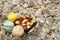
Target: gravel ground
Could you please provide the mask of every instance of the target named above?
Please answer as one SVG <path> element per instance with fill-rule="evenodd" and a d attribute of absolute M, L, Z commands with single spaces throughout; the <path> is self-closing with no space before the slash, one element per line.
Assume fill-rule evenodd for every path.
<path fill-rule="evenodd" d="M 0 40 L 60 40 L 60 0 L 0 0 Z M 34 19 L 37 20 L 37 23 L 35 27 L 30 30 L 28 34 L 24 34 L 23 36 L 18 38 L 19 37 L 13 37 L 12 34 L 7 33 L 7 35 L 4 29 L 3 31 L 3 24 L 2 26 L 3 22 L 7 19 L 7 16 L 9 12 L 14 12 L 18 13 L 19 17 L 22 13 L 24 13 L 28 15 Z"/>

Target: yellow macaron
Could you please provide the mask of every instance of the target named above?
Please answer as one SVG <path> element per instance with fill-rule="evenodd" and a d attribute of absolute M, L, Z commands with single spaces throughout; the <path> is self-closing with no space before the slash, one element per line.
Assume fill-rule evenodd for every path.
<path fill-rule="evenodd" d="M 8 20 L 11 21 L 15 21 L 18 17 L 17 13 L 9 13 L 8 16 Z"/>

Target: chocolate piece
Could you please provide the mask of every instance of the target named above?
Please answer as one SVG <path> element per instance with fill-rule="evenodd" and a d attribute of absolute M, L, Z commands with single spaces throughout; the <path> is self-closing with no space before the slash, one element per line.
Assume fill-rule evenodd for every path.
<path fill-rule="evenodd" d="M 33 19 L 28 16 L 29 15 L 24 14 L 20 16 L 20 18 L 15 21 L 16 26 L 17 25 L 21 25 L 24 29 L 26 33 L 27 32 L 33 27 L 36 25 L 36 20 Z"/>

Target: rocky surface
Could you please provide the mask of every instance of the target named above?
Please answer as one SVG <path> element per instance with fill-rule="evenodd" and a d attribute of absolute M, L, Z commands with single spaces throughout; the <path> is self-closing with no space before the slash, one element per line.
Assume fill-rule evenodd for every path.
<path fill-rule="evenodd" d="M 0 0 L 0 40 L 60 40 L 60 0 Z M 7 16 L 9 12 L 14 12 L 18 13 L 19 17 L 22 13 L 24 13 L 28 15 L 34 19 L 37 20 L 37 23 L 35 27 L 31 29 L 29 33 L 28 34 L 24 34 L 23 36 L 18 38 L 18 37 L 11 36 L 13 35 L 10 33 L 6 33 L 6 32 L 3 28 L 3 24 L 2 26 L 3 22 L 7 19 Z"/>

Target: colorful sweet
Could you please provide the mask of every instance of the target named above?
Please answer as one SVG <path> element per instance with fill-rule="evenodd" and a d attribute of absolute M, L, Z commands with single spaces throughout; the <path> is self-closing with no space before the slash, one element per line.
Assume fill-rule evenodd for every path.
<path fill-rule="evenodd" d="M 10 21 L 6 21 L 2 24 L 4 25 L 4 29 L 7 30 L 12 30 L 13 26 L 14 28 L 14 23 Z"/>
<path fill-rule="evenodd" d="M 12 31 L 12 35 L 18 37 L 22 36 L 24 34 L 24 30 L 22 26 L 18 25 L 14 27 Z"/>
<path fill-rule="evenodd" d="M 8 18 L 9 21 L 15 21 L 18 17 L 17 13 L 9 13 Z"/>

